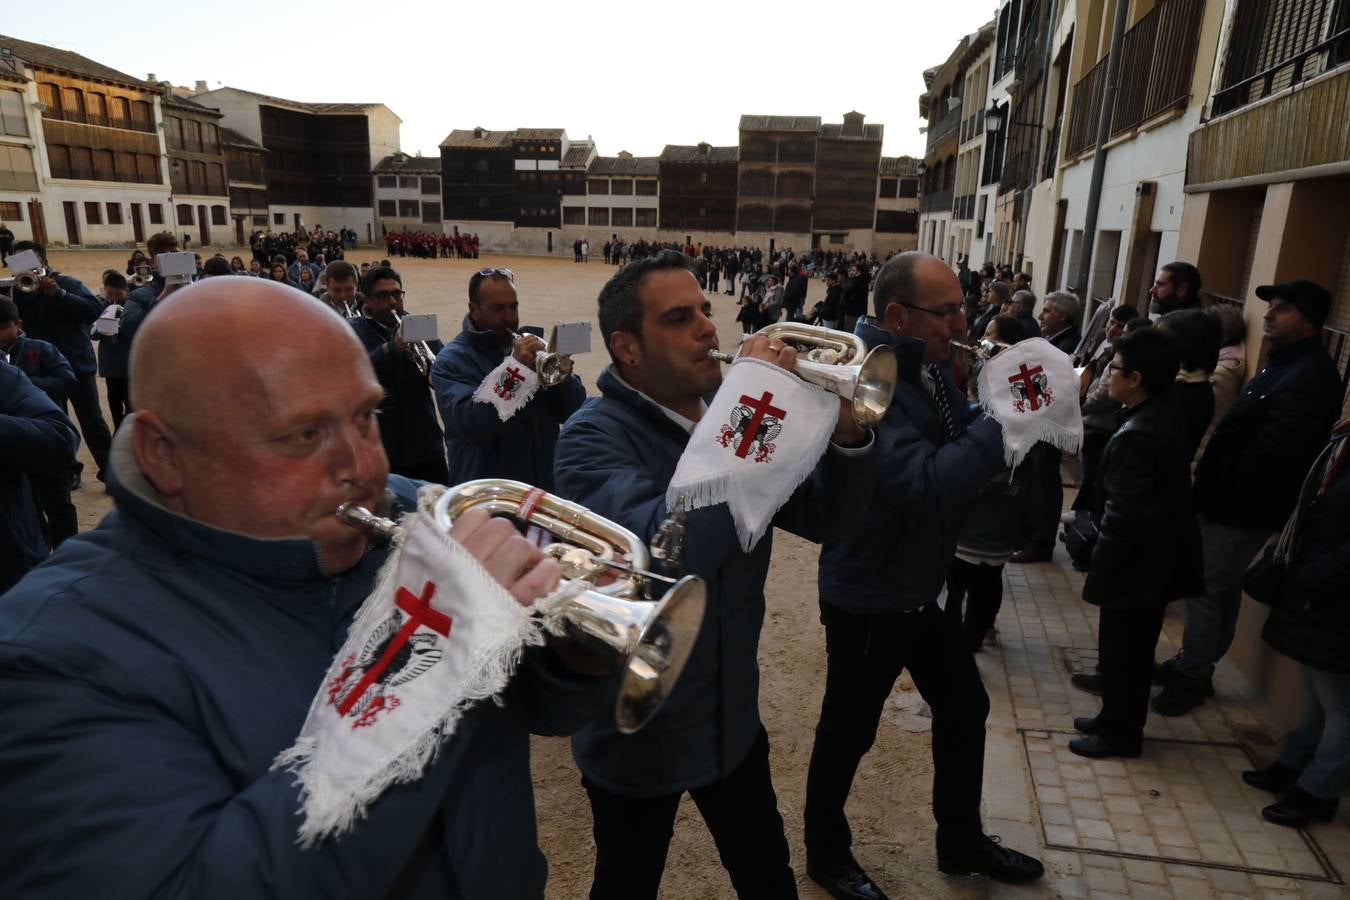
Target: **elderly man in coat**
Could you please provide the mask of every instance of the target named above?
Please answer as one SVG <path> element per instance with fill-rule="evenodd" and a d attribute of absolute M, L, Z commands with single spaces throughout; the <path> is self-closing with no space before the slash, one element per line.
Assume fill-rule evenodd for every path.
<path fill-rule="evenodd" d="M 578 376 L 570 375 L 552 387 L 541 386 L 531 399 L 504 421 L 494 406 L 473 399 L 484 379 L 510 355 L 521 365 L 533 369 L 537 355 L 546 345 L 535 335 L 519 335 L 519 302 L 511 269 L 490 268 L 475 272 L 468 285 L 469 307 L 461 333 L 439 352 L 430 375 L 444 427 L 451 485 L 475 478 L 494 477 L 517 479 L 549 491 L 553 484 L 554 453 L 560 425 L 580 407 L 587 394 Z"/>
<path fill-rule="evenodd" d="M 0 840 L 6 894 L 28 898 L 376 898 L 541 898 L 548 869 L 536 841 L 527 734 L 562 733 L 593 716 L 613 688 L 609 680 L 575 677 L 552 646 L 532 650 L 501 699 L 471 706 L 418 780 L 387 790 L 345 836 L 303 850 L 297 843 L 300 797 L 294 774 L 270 768 L 276 755 L 294 742 L 335 652 L 390 550 L 333 514 L 343 500 L 397 512 L 414 502 L 415 483 L 388 474 L 375 417 L 382 395 L 364 349 L 347 324 L 319 302 L 279 283 L 222 276 L 182 289 L 145 323 L 132 354 L 136 413 L 117 432 L 109 485 L 117 507 L 94 531 L 73 539 L 2 598 L 0 605 Z M 506 522 L 479 512 L 462 516 L 450 534 L 523 604 L 551 589 L 559 571 Z M 258 329 L 268 317 L 287 322 L 287 329 Z"/>
<path fill-rule="evenodd" d="M 757 647 L 765 611 L 764 584 L 773 546 L 766 534 L 747 554 L 741 548 L 726 504 L 691 510 L 684 525 L 683 568 L 708 582 L 707 608 L 699 635 L 680 680 L 657 716 L 639 734 L 623 735 L 608 721 L 598 720 L 575 736 L 572 747 L 592 806 L 597 857 L 591 898 L 656 898 L 680 797 L 688 790 L 708 826 L 739 897 L 793 898 L 797 890 L 770 775 L 768 737 L 759 717 Z M 721 366 L 707 355 L 719 343 L 708 300 L 679 253 L 668 253 L 631 263 L 612 277 L 599 297 L 599 323 L 613 362 L 598 381 L 603 396 L 589 400 L 567 423 L 558 442 L 556 466 L 558 491 L 650 540 L 668 516 L 666 492 L 692 432 L 722 380 Z M 843 407 L 823 459 L 775 516 L 774 524 L 814 541 L 851 529 L 871 490 L 878 465 L 873 440 Z M 744 343 L 741 353 L 790 369 L 796 351 L 757 335 Z"/>

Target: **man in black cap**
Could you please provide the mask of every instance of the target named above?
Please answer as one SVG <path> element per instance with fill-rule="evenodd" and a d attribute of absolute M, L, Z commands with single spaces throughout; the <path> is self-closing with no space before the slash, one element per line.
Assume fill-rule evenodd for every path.
<path fill-rule="evenodd" d="M 1195 505 L 1201 519 L 1206 596 L 1187 599 L 1182 653 L 1158 669 L 1166 689 L 1153 700 L 1153 708 L 1162 715 L 1180 715 L 1201 704 L 1213 691 L 1211 680 L 1215 665 L 1232 643 L 1241 602 L 1241 582 L 1247 567 L 1273 533 L 1281 529 L 1295 505 L 1303 479 L 1325 442 L 1342 406 L 1342 387 L 1338 371 L 1322 344 L 1320 333 L 1333 301 L 1326 289 L 1308 280 L 1257 287 L 1256 296 L 1268 302 L 1263 333 L 1269 345 L 1268 360 L 1218 424 L 1199 463 L 1195 480 Z"/>

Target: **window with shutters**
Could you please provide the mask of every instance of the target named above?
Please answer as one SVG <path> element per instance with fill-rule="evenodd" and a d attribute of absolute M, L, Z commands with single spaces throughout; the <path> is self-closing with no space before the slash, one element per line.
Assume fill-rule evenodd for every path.
<path fill-rule="evenodd" d="M 178 204 L 176 207 L 176 214 L 179 225 L 194 225 L 194 213 L 192 205 L 188 204 Z"/>
<path fill-rule="evenodd" d="M 21 204 L 17 202 L 5 201 L 0 201 L 0 221 L 10 221 L 19 222 L 23 221 L 22 208 Z"/>
<path fill-rule="evenodd" d="M 77 88 L 62 88 L 61 95 L 62 117 L 67 121 L 79 123 L 85 123 L 85 109 L 83 92 Z"/>
<path fill-rule="evenodd" d="M 83 147 L 70 147 L 71 167 L 71 177 L 77 179 L 92 180 L 94 176 L 92 149 Z"/>
<path fill-rule="evenodd" d="M 635 194 L 639 196 L 657 196 L 658 192 L 658 183 L 656 179 L 637 179 L 635 182 Z"/>
<path fill-rule="evenodd" d="M 420 216 L 420 210 L 419 201 L 413 200 L 398 200 L 398 214 L 400 218 L 408 218 L 415 219 Z"/>
<path fill-rule="evenodd" d="M 439 195 L 441 191 L 440 181 L 440 177 L 424 176 L 420 179 L 420 189 L 422 194 L 427 195 Z"/>
<path fill-rule="evenodd" d="M 588 210 L 588 224 L 592 226 L 609 226 L 609 209 L 605 208 L 593 207 Z"/>
<path fill-rule="evenodd" d="M 881 178 L 880 183 L 878 197 L 890 199 L 896 197 L 897 191 L 898 179 L 892 178 Z"/>
<path fill-rule="evenodd" d="M 99 202 L 85 202 L 84 207 L 86 222 L 90 225 L 101 225 L 103 221 L 102 216 L 102 210 Z"/>
<path fill-rule="evenodd" d="M 631 227 L 633 223 L 633 210 L 630 208 L 613 208 L 611 211 L 611 227 Z"/>
<path fill-rule="evenodd" d="M 224 166 L 219 163 L 209 163 L 207 166 L 207 193 L 214 195 L 224 195 L 226 192 Z"/>
<path fill-rule="evenodd" d="M 132 127 L 130 107 L 130 101 L 123 97 L 111 97 L 109 101 L 109 126 L 128 130 Z"/>
<path fill-rule="evenodd" d="M 115 181 L 114 159 L 112 150 L 94 150 L 93 156 L 95 179 L 102 181 Z"/>
<path fill-rule="evenodd" d="M 601 178 L 587 179 L 587 193 L 593 195 L 609 195 L 609 180 Z"/>
<path fill-rule="evenodd" d="M 635 210 L 635 226 L 643 228 L 655 228 L 657 225 L 657 210 L 653 208 L 640 208 Z"/>
<path fill-rule="evenodd" d="M 398 187 L 401 189 L 415 189 L 419 187 L 419 179 L 415 176 L 399 176 L 398 181 L 399 182 Z"/>
<path fill-rule="evenodd" d="M 134 130 L 149 132 L 154 130 L 151 104 L 145 101 L 138 100 L 131 103 L 131 125 Z"/>
<path fill-rule="evenodd" d="M 103 126 L 108 125 L 107 104 L 106 94 L 91 92 L 86 95 L 87 107 L 87 120 L 89 124 Z"/>
<path fill-rule="evenodd" d="M 440 202 L 422 201 L 422 222 L 430 224 L 440 223 L 442 219 L 441 212 L 441 206 Z"/>
<path fill-rule="evenodd" d="M 161 183 L 159 168 L 159 157 L 151 154 L 136 154 L 136 169 L 139 183 Z"/>
<path fill-rule="evenodd" d="M 20 92 L 12 90 L 0 90 L 0 133 L 14 136 L 25 137 L 30 133 L 26 122 L 24 97 Z"/>
<path fill-rule="evenodd" d="M 398 180 L 397 176 L 391 175 L 380 175 L 377 179 L 378 187 L 384 189 L 396 189 L 398 184 Z"/>
<path fill-rule="evenodd" d="M 209 123 L 201 123 L 203 152 L 212 154 L 216 154 L 220 152 L 219 131 L 216 125 Z"/>
<path fill-rule="evenodd" d="M 61 109 L 60 90 L 55 84 L 41 82 L 37 85 L 39 100 L 45 107 L 42 112 L 44 118 L 61 119 Z"/>
<path fill-rule="evenodd" d="M 211 208 L 211 214 L 212 224 L 217 225 L 226 225 L 228 221 L 226 207 L 219 205 L 213 205 Z"/>
<path fill-rule="evenodd" d="M 13 145 L 0 145 L 0 189 L 18 191 L 37 191 L 37 181 L 32 154 L 28 147 Z"/>
<path fill-rule="evenodd" d="M 397 205 L 396 201 L 391 199 L 387 200 L 382 199 L 378 201 L 378 212 L 379 216 L 389 218 L 397 216 Z"/>
<path fill-rule="evenodd" d="M 162 225 L 164 221 L 163 210 L 163 205 L 156 203 L 147 204 L 149 220 L 150 224 L 155 225 Z"/>
<path fill-rule="evenodd" d="M 120 203 L 109 202 L 105 204 L 106 208 L 106 217 L 108 225 L 123 225 L 123 219 L 122 208 Z"/>
<path fill-rule="evenodd" d="M 633 183 L 632 179 L 616 178 L 611 181 L 611 188 L 610 193 L 614 195 L 633 195 Z"/>
<path fill-rule="evenodd" d="M 564 225 L 575 225 L 580 226 L 585 224 L 586 219 L 585 215 L 586 211 L 585 207 L 575 206 L 562 206 L 562 221 Z"/>
<path fill-rule="evenodd" d="M 172 150 L 184 150 L 184 143 L 183 124 L 180 118 L 173 116 L 166 116 L 163 121 L 167 147 Z"/>

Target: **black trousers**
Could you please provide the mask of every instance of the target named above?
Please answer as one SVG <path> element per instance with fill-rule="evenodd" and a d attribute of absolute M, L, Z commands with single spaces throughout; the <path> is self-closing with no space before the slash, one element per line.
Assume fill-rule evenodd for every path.
<path fill-rule="evenodd" d="M 74 409 L 83 439 L 96 463 L 100 479 L 105 477 L 108 451 L 111 441 L 111 434 L 103 417 L 98 395 L 96 374 L 89 373 L 77 377 L 77 384 L 68 397 L 69 403 Z M 79 472 L 83 467 L 77 462 L 73 468 Z M 67 408 L 64 402 L 63 411 Z"/>
<path fill-rule="evenodd" d="M 782 821 L 770 776 L 768 735 L 761 729 L 745 759 L 720 782 L 689 791 L 716 844 L 722 862 L 740 899 L 793 900 L 798 896 Z M 597 854 L 590 900 L 654 900 L 657 895 L 682 793 L 653 797 L 635 798 L 614 794 L 583 778 L 592 808 L 594 836 Z"/>
<path fill-rule="evenodd" d="M 1061 451 L 1047 444 L 1040 444 L 1035 448 L 1034 457 L 1039 483 L 1039 502 L 1034 510 L 1028 539 L 1024 547 L 1026 551 L 1038 556 L 1050 557 L 1055 547 L 1063 501 L 1063 485 L 1060 467 L 1062 458 Z"/>
<path fill-rule="evenodd" d="M 391 473 L 401 475 L 408 478 L 448 486 L 449 476 L 448 466 L 444 456 L 417 464 L 407 465 L 391 466 Z"/>
<path fill-rule="evenodd" d="M 1137 610 L 1100 609 L 1099 622 L 1099 670 L 1102 688 L 1102 707 L 1098 719 L 1101 733 L 1111 741 L 1133 750 L 1140 746 L 1148 711 L 1154 664 L 1154 652 L 1164 620 L 1166 603 L 1157 602 Z"/>
<path fill-rule="evenodd" d="M 129 392 L 129 380 L 125 378 L 109 378 L 104 379 L 109 409 L 113 424 L 111 429 L 115 432 L 123 420 L 131 411 Z"/>
<path fill-rule="evenodd" d="M 44 535 L 49 548 L 54 551 L 64 540 L 78 533 L 77 511 L 71 500 L 70 479 L 67 472 L 43 472 L 28 472 L 33 495 L 41 515 Z"/>
<path fill-rule="evenodd" d="M 969 648 L 974 652 L 981 648 L 985 634 L 995 623 L 1002 601 L 1002 577 L 1004 566 L 974 564 L 954 557 L 948 580 L 947 612 L 955 617 L 958 622 L 962 620 L 962 604 L 965 604 L 963 631 Z"/>
<path fill-rule="evenodd" d="M 851 614 L 822 602 L 821 619 L 826 631 L 827 673 L 825 692 L 808 774 L 804 817 L 807 858 L 829 860 L 848 852 L 853 840 L 844 809 L 859 762 L 873 744 L 883 707 L 901 671 L 907 666 L 918 690 L 932 711 L 932 753 L 934 764 L 933 810 L 937 825 L 937 848 L 941 853 L 961 853 L 971 848 L 982 836 L 981 803 L 986 719 L 990 702 L 959 623 L 933 604 L 909 613 Z"/>

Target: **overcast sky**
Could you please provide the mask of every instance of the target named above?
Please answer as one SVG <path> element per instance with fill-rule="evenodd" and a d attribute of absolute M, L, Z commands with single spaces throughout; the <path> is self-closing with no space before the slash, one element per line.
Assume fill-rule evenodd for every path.
<path fill-rule="evenodd" d="M 383 102 L 402 118 L 401 139 L 405 152 L 437 155 L 439 142 L 454 128 L 563 127 L 571 138 L 595 137 L 601 154 L 657 155 L 665 143 L 735 145 L 742 113 L 820 116 L 831 123 L 853 108 L 885 126 L 885 155 L 923 154 L 917 107 L 924 69 L 943 62 L 958 40 L 995 16 L 994 0 L 789 2 L 510 2 L 506 0 L 401 0 L 348 6 L 342 2 L 296 4 L 247 0 L 233 4 L 173 6 L 145 3 L 122 9 L 100 0 L 61 0 L 54 4 L 10 4 L 0 24 L 3 33 L 73 51 L 143 79 L 149 73 L 191 88 L 198 79 L 298 100 Z"/>

